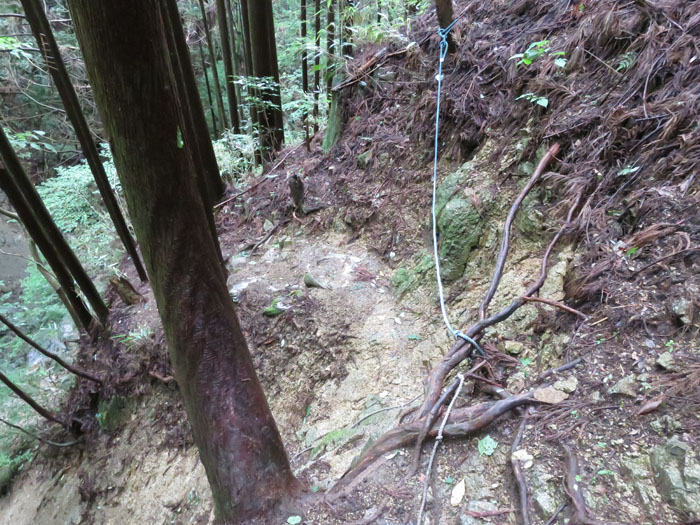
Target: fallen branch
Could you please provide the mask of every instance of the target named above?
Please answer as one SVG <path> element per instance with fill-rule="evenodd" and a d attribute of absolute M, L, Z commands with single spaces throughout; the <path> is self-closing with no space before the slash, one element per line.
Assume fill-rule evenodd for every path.
<path fill-rule="evenodd" d="M 471 517 L 478 518 L 482 518 L 494 516 L 515 512 L 515 509 L 511 508 L 506 509 L 500 509 L 489 511 L 469 511 L 469 510 L 462 512 Z"/>
<path fill-rule="evenodd" d="M 9 422 L 2 418 L 0 418 L 0 422 L 1 422 L 10 427 L 18 430 L 31 437 L 32 438 L 49 445 L 59 447 L 67 447 L 75 445 L 82 442 L 82 439 L 75 440 L 70 442 L 65 442 L 61 443 L 52 441 L 41 437 L 19 426 Z"/>
<path fill-rule="evenodd" d="M 0 381 L 2 382 L 19 397 L 36 411 L 40 415 L 49 421 L 57 423 L 64 427 L 68 427 L 61 419 L 40 405 L 30 396 L 16 385 L 6 376 L 0 371 Z"/>
<path fill-rule="evenodd" d="M 549 299 L 538 297 L 523 297 L 524 300 L 528 302 L 537 302 L 549 305 L 563 310 L 578 316 L 587 321 L 588 316 L 579 311 L 564 304 L 560 302 Z"/>
<path fill-rule="evenodd" d="M 573 368 L 583 361 L 582 357 L 574 360 L 559 367 L 547 370 L 541 373 L 537 378 L 534 383 L 537 383 L 549 377 L 554 374 L 569 370 Z"/>
<path fill-rule="evenodd" d="M 213 206 L 213 209 L 217 209 L 245 194 L 253 190 L 266 181 L 271 179 L 265 174 L 261 176 L 260 180 L 243 190 L 229 197 Z M 302 142 L 287 152 L 271 169 L 267 171 L 268 174 L 274 171 L 286 161 L 288 157 L 305 143 Z"/>
<path fill-rule="evenodd" d="M 679 250 L 668 255 L 660 258 L 646 265 L 640 269 L 633 273 L 637 274 L 641 273 L 649 268 L 674 257 L 682 253 L 687 253 L 696 252 L 700 251 L 700 246 L 695 246 L 697 247 L 692 247 L 681 250 Z"/>
<path fill-rule="evenodd" d="M 0 321 L 10 329 L 18 337 L 34 348 L 39 352 L 52 360 L 70 372 L 76 375 L 97 383 L 101 384 L 102 380 L 95 376 L 76 368 L 62 360 L 58 355 L 45 349 L 33 340 L 27 336 L 16 326 L 0 313 Z"/>
<path fill-rule="evenodd" d="M 520 461 L 514 458 L 514 454 L 518 449 L 520 445 L 528 419 L 528 417 L 524 416 L 519 427 L 518 432 L 513 442 L 511 449 L 511 462 L 515 479 L 518 486 L 518 491 L 520 502 L 520 508 L 523 525 L 530 525 L 531 523 L 528 507 L 528 498 L 527 485 L 523 474 L 523 470 Z"/>

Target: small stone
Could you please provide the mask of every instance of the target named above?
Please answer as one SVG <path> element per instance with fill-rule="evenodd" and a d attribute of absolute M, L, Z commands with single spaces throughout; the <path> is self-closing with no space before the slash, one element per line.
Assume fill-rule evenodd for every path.
<path fill-rule="evenodd" d="M 638 384 L 637 384 L 634 375 L 629 375 L 619 380 L 613 387 L 608 390 L 608 393 L 612 395 L 616 394 L 619 395 L 623 395 L 631 397 L 636 397 Z"/>
<path fill-rule="evenodd" d="M 534 398 L 539 401 L 550 404 L 556 404 L 561 402 L 565 400 L 569 397 L 567 393 L 557 390 L 554 387 L 550 386 L 549 387 L 537 389 L 534 392 Z"/>
<path fill-rule="evenodd" d="M 504 346 L 507 353 L 514 355 L 521 354 L 525 349 L 525 345 L 517 341 L 506 341 Z"/>
<path fill-rule="evenodd" d="M 674 314 L 678 316 L 683 323 L 689 325 L 691 324 L 691 304 L 689 300 L 685 298 L 679 298 L 672 303 L 671 308 Z"/>
<path fill-rule="evenodd" d="M 570 377 L 556 381 L 553 386 L 554 389 L 570 394 L 574 392 L 578 385 L 578 381 L 576 377 L 570 375 Z"/>
<path fill-rule="evenodd" d="M 546 517 L 551 517 L 556 511 L 558 507 L 557 503 L 550 493 L 546 489 L 541 489 L 534 492 L 533 497 L 536 509 L 541 516 Z"/>
<path fill-rule="evenodd" d="M 526 375 L 522 372 L 517 372 L 509 377 L 506 384 L 506 387 L 509 392 L 515 393 L 519 393 L 524 389 L 526 380 Z"/>
<path fill-rule="evenodd" d="M 673 371 L 679 370 L 677 366 L 674 362 L 674 357 L 672 352 L 664 352 L 657 358 L 656 363 L 662 368 L 666 370 Z"/>

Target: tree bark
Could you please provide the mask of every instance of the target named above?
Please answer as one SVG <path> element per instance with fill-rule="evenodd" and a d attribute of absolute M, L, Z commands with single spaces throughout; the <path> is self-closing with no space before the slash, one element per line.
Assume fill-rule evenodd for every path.
<path fill-rule="evenodd" d="M 326 65 L 326 84 L 327 96 L 330 98 L 331 91 L 335 69 L 333 61 L 333 55 L 335 52 L 335 8 L 336 0 L 330 0 L 328 4 L 327 13 L 327 37 L 326 48 L 327 52 Z"/>
<path fill-rule="evenodd" d="M 301 65 L 302 79 L 302 90 L 305 95 L 309 92 L 308 69 L 308 55 L 306 46 L 307 36 L 307 4 L 306 0 L 301 0 L 300 25 L 300 32 L 302 47 Z M 304 112 L 302 119 L 304 129 L 305 141 L 307 151 L 310 151 L 308 120 L 308 112 Z"/>
<path fill-rule="evenodd" d="M 353 17 L 355 0 L 342 0 L 342 16 L 341 21 L 343 27 L 341 33 L 342 43 L 341 52 L 343 57 L 351 57 L 353 54 L 352 31 Z"/>
<path fill-rule="evenodd" d="M 440 28 L 447 28 L 453 21 L 454 17 L 453 0 L 436 0 L 436 10 L 438 21 Z M 451 54 L 457 49 L 451 34 L 448 34 L 448 50 Z"/>
<path fill-rule="evenodd" d="M 40 0 L 21 0 L 28 21 L 60 96 L 68 116 L 73 126 L 106 208 L 118 234 L 137 271 L 138 275 L 142 282 L 147 281 L 147 276 L 131 234 L 111 188 L 96 146 L 91 136 L 89 127 L 86 120 L 55 40 L 49 23 Z"/>
<path fill-rule="evenodd" d="M 192 67 L 189 50 L 182 26 L 176 0 L 164 0 L 163 7 L 163 16 L 168 37 L 172 67 L 183 108 L 186 125 L 182 131 L 184 137 L 191 142 L 200 167 L 197 171 L 201 178 L 201 186 L 206 205 L 211 208 L 223 196 L 225 189 L 225 185 L 221 177 L 211 141 L 209 137 L 203 109 Z M 214 239 L 218 239 L 213 219 L 210 225 Z"/>
<path fill-rule="evenodd" d="M 321 4 L 320 0 L 315 0 L 315 25 L 314 23 L 315 38 L 314 43 L 315 47 L 314 70 L 314 104 L 313 115 L 314 119 L 313 128 L 314 136 L 318 131 L 320 86 L 320 66 L 321 44 Z"/>
<path fill-rule="evenodd" d="M 212 68 L 213 81 L 215 88 L 216 100 L 221 122 L 224 129 L 228 128 L 228 125 L 223 104 L 223 100 L 217 66 L 216 56 L 210 30 L 209 27 L 205 8 L 203 0 L 199 0 L 199 4 L 207 42 Z"/>
<path fill-rule="evenodd" d="M 216 0 L 218 25 L 219 27 L 220 37 L 225 73 L 225 82 L 228 101 L 230 119 L 235 133 L 240 133 L 240 122 L 238 116 L 238 107 L 233 79 L 233 64 L 231 52 L 230 40 L 226 9 L 224 0 Z"/>
<path fill-rule="evenodd" d="M 260 96 L 263 106 L 259 111 L 260 141 L 260 148 L 264 160 L 269 160 L 274 152 L 280 149 L 284 142 L 283 119 L 281 105 L 281 99 L 272 6 L 271 0 L 258 0 L 251 2 L 247 2 L 248 18 L 250 35 L 253 75 L 258 78 L 269 77 L 274 85 L 260 91 Z"/>
<path fill-rule="evenodd" d="M 210 82 L 202 44 L 200 39 L 198 43 L 198 47 L 203 74 L 205 81 L 212 123 L 212 129 L 214 137 L 218 137 L 216 122 L 216 118 Z"/>
<path fill-rule="evenodd" d="M 77 35 L 104 125 L 114 139 L 114 157 L 143 253 L 166 336 L 173 368 L 212 490 L 218 522 L 245 523 L 298 490 L 275 423 L 258 380 L 219 263 L 218 248 L 209 234 L 207 215 L 211 213 L 202 200 L 196 184 L 194 156 L 188 144 L 179 148 L 175 137 L 184 124 L 176 110 L 179 104 L 168 67 L 166 46 L 158 14 L 158 0 L 122 0 L 118 2 L 96 2 L 92 0 L 69 0 Z"/>
<path fill-rule="evenodd" d="M 0 126 L 0 156 L 5 166 L 0 165 L 0 187 L 5 193 L 32 238 L 36 243 L 52 269 L 62 287 L 66 292 L 85 330 L 89 332 L 93 318 L 78 295 L 76 283 L 80 288 L 102 324 L 106 321 L 109 312 L 95 286 L 54 222 L 36 190 L 21 165 L 4 132 Z"/>

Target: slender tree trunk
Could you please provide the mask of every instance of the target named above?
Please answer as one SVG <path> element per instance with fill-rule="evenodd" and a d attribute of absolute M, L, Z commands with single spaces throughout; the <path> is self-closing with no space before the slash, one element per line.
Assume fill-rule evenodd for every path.
<path fill-rule="evenodd" d="M 4 209 L 0 207 L 0 214 L 4 215 L 18 222 L 22 227 L 24 235 L 28 245 L 28 250 L 37 269 L 58 296 L 71 317 L 76 327 L 82 327 L 83 323 L 73 307 L 67 295 L 50 270 L 45 267 L 35 243 L 28 232 L 21 219 L 17 214 Z"/>
<path fill-rule="evenodd" d="M 237 34 L 235 20 L 231 0 L 225 0 L 226 4 L 227 16 L 229 27 L 230 45 L 233 69 L 233 74 L 236 78 L 241 75 L 240 65 L 236 48 L 237 38 Z M 242 111 L 240 107 L 240 86 L 234 82 L 234 89 L 236 96 L 239 121 L 243 118 Z"/>
<path fill-rule="evenodd" d="M 0 372 L 0 382 L 4 383 L 9 388 L 19 397 L 33 408 L 39 415 L 52 422 L 58 423 L 65 427 L 65 423 L 57 416 L 37 403 L 34 399 L 11 381 L 7 376 Z"/>
<path fill-rule="evenodd" d="M 32 238 L 36 243 L 52 269 L 62 287 L 66 291 L 85 331 L 90 331 L 92 316 L 87 310 L 78 295 L 75 283 L 79 286 L 100 322 L 104 324 L 109 312 L 92 281 L 87 274 L 48 212 L 36 190 L 21 165 L 4 132 L 0 126 L 0 157 L 5 165 L 0 167 L 0 187 L 5 193 Z"/>
<path fill-rule="evenodd" d="M 300 32 L 302 47 L 301 65 L 302 73 L 302 90 L 305 95 L 309 92 L 308 71 L 308 56 L 306 44 L 307 44 L 307 4 L 306 0 L 301 0 L 300 25 Z M 310 151 L 309 131 L 308 122 L 308 112 L 305 111 L 302 117 L 302 121 L 304 129 L 305 141 L 307 151 Z"/>
<path fill-rule="evenodd" d="M 335 51 L 335 8 L 336 0 L 329 0 L 327 12 L 327 39 L 326 46 L 327 50 L 326 69 L 326 89 L 330 104 L 331 89 L 333 85 L 333 80 L 335 68 L 333 58 Z"/>
<path fill-rule="evenodd" d="M 221 198 L 225 190 L 225 185 L 221 177 L 211 141 L 209 137 L 203 109 L 191 63 L 190 55 L 180 18 L 176 0 L 164 0 L 168 10 L 164 10 L 165 26 L 169 29 L 168 33 L 171 37 L 171 50 L 172 66 L 175 73 L 185 114 L 185 121 L 190 123 L 183 131 L 183 135 L 191 141 L 202 169 L 198 172 L 202 174 L 202 185 L 207 205 L 212 206 Z M 212 221 L 212 236 L 217 239 L 216 231 Z"/>
<path fill-rule="evenodd" d="M 235 133 L 240 133 L 240 122 L 238 116 L 238 107 L 233 79 L 234 76 L 229 33 L 225 4 L 224 0 L 216 0 L 219 31 L 226 79 L 225 78 L 230 118 Z"/>
<path fill-rule="evenodd" d="M 112 190 L 99 155 L 97 148 L 90 134 L 90 130 L 64 64 L 42 5 L 39 0 L 22 0 L 26 17 L 43 55 L 49 71 L 54 81 L 68 116 L 73 126 L 104 203 L 117 232 L 127 252 L 131 258 L 141 281 L 147 281 L 147 276 L 133 239 Z"/>
<path fill-rule="evenodd" d="M 163 323 L 173 368 L 212 490 L 218 522 L 244 523 L 297 491 L 298 484 L 292 475 L 283 445 L 252 363 L 219 262 L 218 248 L 209 234 L 207 215 L 211 215 L 197 188 L 195 158 L 188 143 L 179 148 L 175 138 L 185 124 L 175 109 L 179 106 L 169 69 L 165 42 L 158 14 L 158 0 L 122 0 L 118 2 L 96 2 L 92 0 L 69 0 L 76 32 L 106 130 L 114 137 L 114 156 Z"/>
<path fill-rule="evenodd" d="M 198 47 L 200 56 L 200 60 L 202 65 L 203 74 L 205 81 L 208 98 L 211 120 L 212 120 L 213 136 L 218 138 L 218 135 L 216 123 L 216 119 L 209 77 L 201 40 L 198 43 Z"/>
<path fill-rule="evenodd" d="M 451 24 L 454 18 L 453 0 L 436 0 L 436 12 L 440 28 L 446 28 Z M 451 34 L 448 34 L 448 50 L 451 54 L 457 49 Z"/>
<path fill-rule="evenodd" d="M 382 18 L 382 4 L 381 0 L 377 0 L 377 23 L 380 23 Z"/>
<path fill-rule="evenodd" d="M 320 66 L 321 44 L 321 4 L 320 0 L 315 0 L 315 21 L 314 28 L 315 36 L 314 43 L 315 47 L 314 70 L 314 105 L 313 114 L 314 120 L 313 129 L 314 135 L 318 132 L 320 85 Z"/>
<path fill-rule="evenodd" d="M 340 34 L 342 41 L 341 52 L 343 57 L 351 57 L 353 54 L 353 50 L 352 35 L 353 31 L 352 27 L 353 23 L 354 5 L 354 0 L 341 0 L 341 9 L 342 15 L 341 19 L 342 27 Z"/>
<path fill-rule="evenodd" d="M 34 348 L 42 354 L 51 359 L 65 369 L 74 374 L 97 383 L 102 383 L 100 379 L 93 375 L 74 367 L 65 361 L 58 355 L 45 349 L 26 335 L 15 325 L 0 313 L 0 322 L 6 326 L 18 337 Z"/>
<path fill-rule="evenodd" d="M 260 119 L 260 114 L 258 101 L 261 96 L 259 92 L 254 86 L 254 80 L 255 74 L 253 69 L 249 17 L 248 0 L 240 0 L 239 4 L 241 9 L 241 13 L 244 41 L 245 61 L 247 81 L 247 88 L 249 112 L 251 125 L 251 131 L 253 135 L 260 133 L 261 124 Z M 255 161 L 258 165 L 262 164 L 263 160 L 262 152 L 261 148 L 256 148 L 255 153 Z"/>
<path fill-rule="evenodd" d="M 199 4 L 209 51 L 210 58 L 212 65 L 213 82 L 215 86 L 215 90 L 217 105 L 221 122 L 224 129 L 228 128 L 228 125 L 223 104 L 223 100 L 217 66 L 216 56 L 210 29 L 208 24 L 206 12 L 203 0 L 199 0 Z"/>
<path fill-rule="evenodd" d="M 269 161 L 273 152 L 280 149 L 284 141 L 279 77 L 271 0 L 258 0 L 247 3 L 250 34 L 252 64 L 254 76 L 258 78 L 269 77 L 274 84 L 259 92 L 263 107 L 260 112 L 260 148 L 264 159 Z"/>

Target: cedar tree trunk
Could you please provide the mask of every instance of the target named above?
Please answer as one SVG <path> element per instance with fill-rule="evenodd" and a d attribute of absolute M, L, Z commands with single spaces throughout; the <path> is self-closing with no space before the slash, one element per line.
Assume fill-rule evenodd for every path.
<path fill-rule="evenodd" d="M 96 146 L 90 134 L 90 130 L 79 103 L 78 99 L 63 61 L 42 4 L 39 0 L 22 0 L 25 14 L 56 86 L 68 116 L 73 126 L 106 208 L 118 234 L 127 252 L 131 258 L 141 281 L 147 280 L 146 272 L 142 264 L 133 239 L 111 188 Z"/>
<path fill-rule="evenodd" d="M 98 2 L 94 0 L 69 0 L 76 32 L 104 125 L 113 139 L 113 153 L 149 275 L 167 339 L 172 364 L 197 445 L 210 482 L 219 522 L 243 523 L 290 496 L 297 488 L 283 445 L 257 376 L 226 285 L 216 244 L 210 235 L 207 216 L 210 212 L 198 191 L 196 167 L 189 145 L 177 142 L 178 130 L 184 127 L 169 63 L 158 0 L 121 0 L 117 2 Z"/>

